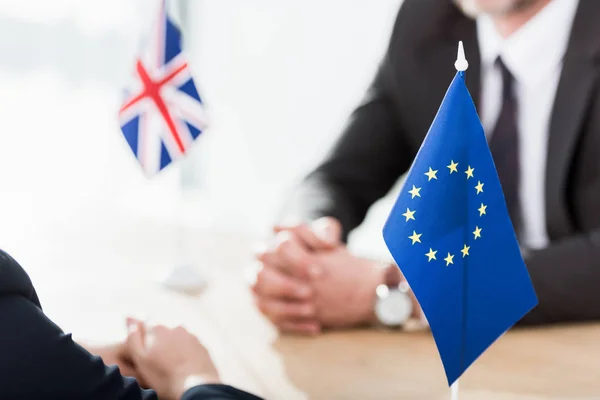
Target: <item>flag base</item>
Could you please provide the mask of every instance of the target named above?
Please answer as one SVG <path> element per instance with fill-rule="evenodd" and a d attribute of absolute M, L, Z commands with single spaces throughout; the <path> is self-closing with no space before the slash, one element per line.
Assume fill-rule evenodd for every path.
<path fill-rule="evenodd" d="M 199 294 L 206 286 L 208 282 L 207 277 L 189 265 L 180 265 L 170 270 L 166 274 L 159 278 L 159 282 L 165 287 L 175 291 L 191 295 Z"/>

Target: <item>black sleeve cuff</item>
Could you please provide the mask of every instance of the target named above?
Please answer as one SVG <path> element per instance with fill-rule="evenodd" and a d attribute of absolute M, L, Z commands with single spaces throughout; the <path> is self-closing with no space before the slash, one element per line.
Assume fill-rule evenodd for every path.
<path fill-rule="evenodd" d="M 207 384 L 193 387 L 184 393 L 181 400 L 262 400 L 261 398 L 228 385 L 216 384 Z"/>

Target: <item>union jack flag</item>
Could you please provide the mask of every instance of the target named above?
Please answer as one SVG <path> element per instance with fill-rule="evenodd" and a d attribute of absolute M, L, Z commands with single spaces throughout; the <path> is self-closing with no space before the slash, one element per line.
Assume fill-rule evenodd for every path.
<path fill-rule="evenodd" d="M 183 157 L 205 127 L 205 114 L 202 101 L 195 86 L 186 58 L 181 49 L 181 32 L 169 17 L 165 5 L 165 1 L 161 1 L 159 16 L 136 61 L 133 80 L 126 91 L 125 99 L 119 111 L 119 120 L 123 135 L 147 176 L 152 176 L 166 167 L 172 162 Z"/>

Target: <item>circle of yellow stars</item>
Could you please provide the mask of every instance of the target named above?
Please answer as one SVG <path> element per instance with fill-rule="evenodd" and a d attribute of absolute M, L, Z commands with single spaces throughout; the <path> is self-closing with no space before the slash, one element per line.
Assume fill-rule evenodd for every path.
<path fill-rule="evenodd" d="M 417 211 L 407 207 L 406 212 L 402 214 L 407 222 L 411 220 L 416 221 L 415 215 Z M 451 176 L 454 173 L 459 173 L 459 164 L 452 159 L 447 167 Z M 468 165 L 464 171 L 467 181 L 471 179 L 475 180 L 475 169 Z M 429 182 L 433 180 L 437 180 L 437 174 L 440 170 L 433 170 L 430 166 L 428 171 L 424 173 L 427 177 Z M 411 200 L 421 196 L 420 192 L 422 188 L 412 185 L 412 187 L 408 192 L 411 196 Z M 414 229 L 412 235 L 408 236 L 413 245 L 421 242 L 422 233 L 417 233 Z M 438 251 L 430 247 L 428 252 L 425 255 L 430 263 L 433 260 L 437 260 L 437 255 Z M 443 258 L 447 266 L 454 264 L 454 257 L 457 255 L 448 252 L 445 258 Z M 477 195 L 484 193 L 484 183 L 478 180 L 474 188 Z M 473 232 L 474 240 L 481 238 L 482 232 L 482 228 L 476 226 Z M 478 209 L 479 215 L 481 218 L 487 213 L 487 206 L 483 202 Z M 462 254 L 462 258 L 469 256 L 470 247 L 466 243 L 460 251 Z"/>

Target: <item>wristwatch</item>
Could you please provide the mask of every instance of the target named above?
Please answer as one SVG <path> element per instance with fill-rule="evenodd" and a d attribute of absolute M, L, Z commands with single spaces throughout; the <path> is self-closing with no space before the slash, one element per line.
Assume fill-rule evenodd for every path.
<path fill-rule="evenodd" d="M 374 315 L 379 325 L 386 328 L 400 328 L 410 320 L 414 310 L 413 302 L 409 293 L 410 288 L 407 282 L 403 280 L 397 266 L 392 264 L 386 267 L 384 278 L 384 283 L 380 285 L 376 288 L 376 297 L 374 307 Z"/>

